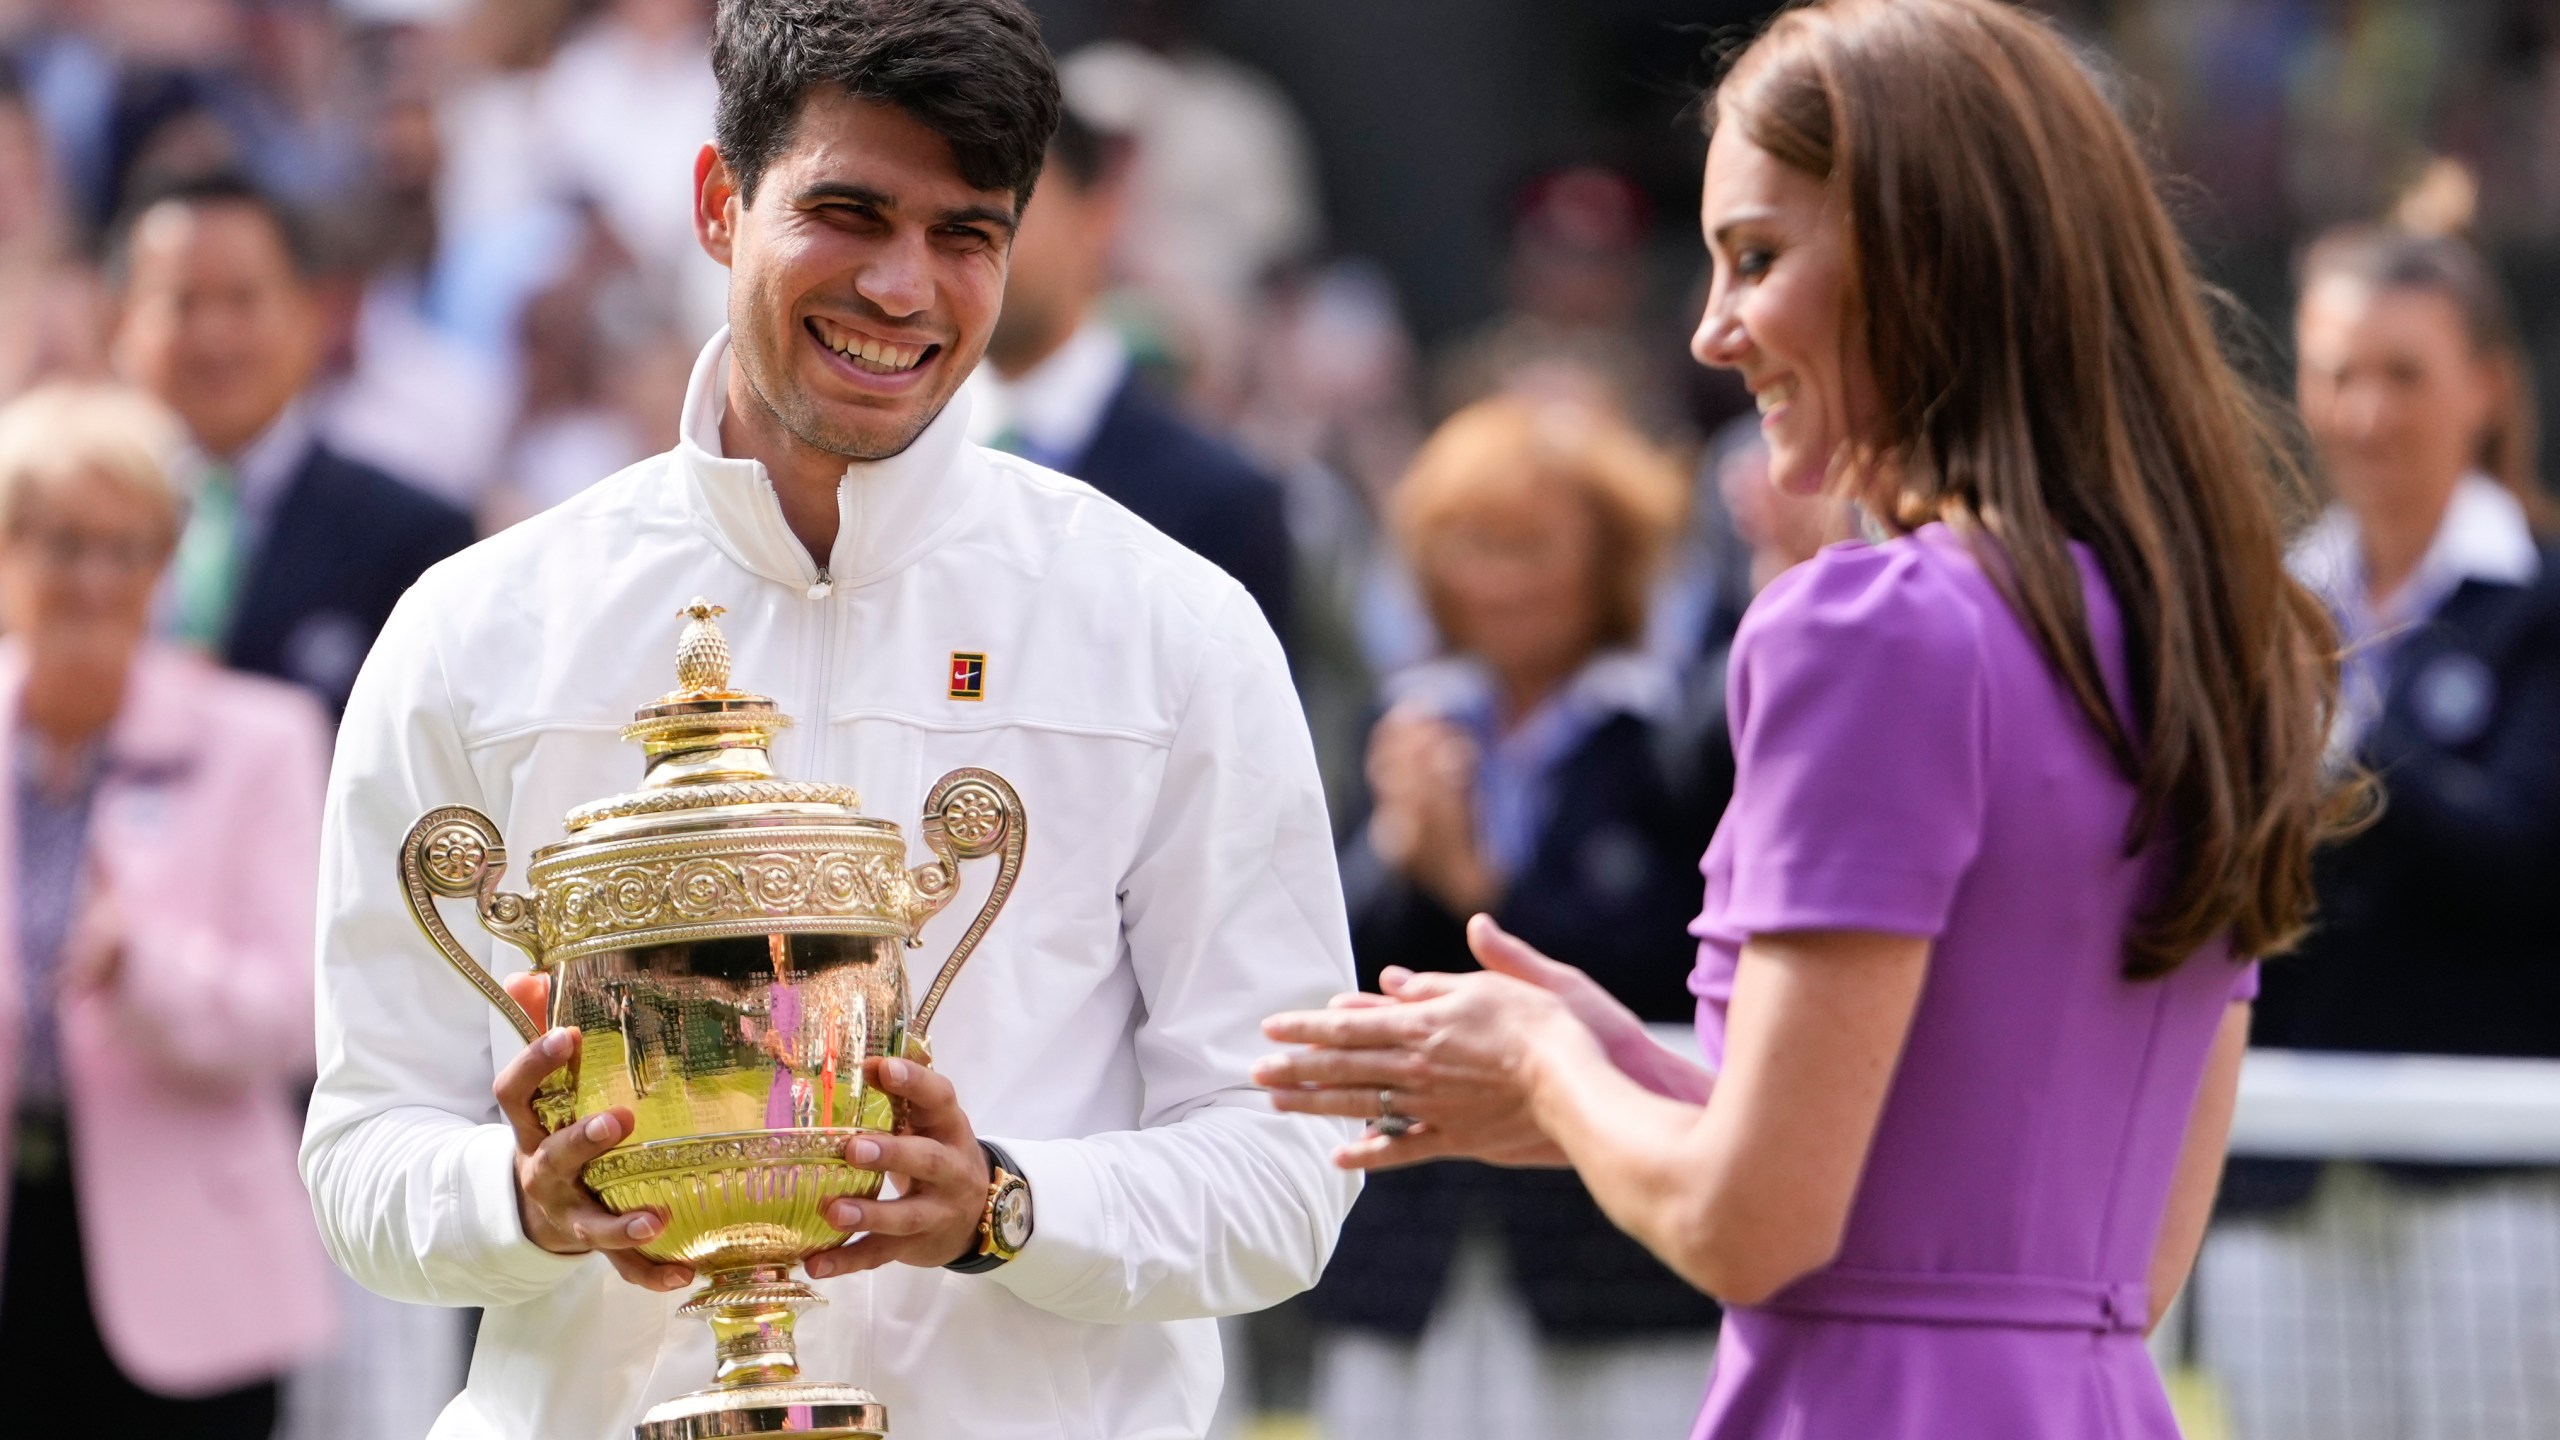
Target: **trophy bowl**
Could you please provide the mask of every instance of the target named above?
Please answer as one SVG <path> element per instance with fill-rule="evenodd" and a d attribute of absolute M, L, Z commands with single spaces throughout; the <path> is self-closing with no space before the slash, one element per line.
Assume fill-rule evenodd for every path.
<path fill-rule="evenodd" d="M 890 1055 L 930 1064 L 927 1027 L 944 994 L 1001 909 L 1019 873 L 1026 829 L 1019 797 L 1002 777 L 972 767 L 947 774 L 928 793 L 919 834 L 933 860 L 912 868 L 897 824 L 864 815 L 851 789 L 777 777 L 768 758 L 772 737 L 791 722 L 765 697 L 729 689 L 729 655 L 712 606 L 697 598 L 678 645 L 678 689 L 642 708 L 624 732 L 646 755 L 642 789 L 577 807 L 566 818 L 567 838 L 534 853 L 525 895 L 499 889 L 508 860 L 497 825 L 467 805 L 433 809 L 414 824 L 400 855 L 405 894 L 425 935 L 531 1044 L 550 1026 L 575 1026 L 580 1040 L 570 1065 L 536 1093 L 536 1114 L 550 1131 L 620 1107 L 634 1115 L 633 1132 L 585 1168 L 582 1179 L 611 1211 L 658 1210 L 667 1224 L 641 1254 L 693 1267 L 704 1283 L 682 1308 L 712 1326 L 717 1361 L 712 1386 L 654 1407 L 635 1430 L 636 1440 L 788 1435 L 881 1439 L 886 1409 L 860 1387 L 800 1380 L 792 1322 L 821 1298 L 791 1271 L 801 1260 L 846 1238 L 821 1216 L 830 1199 L 878 1195 L 884 1176 L 846 1160 L 848 1141 L 903 1128 L 902 1103 L 866 1083 L 865 1058 Z M 524 950 L 549 982 L 549 1026 L 539 1023 L 456 942 L 437 909 L 437 899 L 471 900 L 485 929 Z M 956 893 L 962 862 L 1000 856 L 990 894 L 919 1004 L 911 1005 L 903 953 Z"/>

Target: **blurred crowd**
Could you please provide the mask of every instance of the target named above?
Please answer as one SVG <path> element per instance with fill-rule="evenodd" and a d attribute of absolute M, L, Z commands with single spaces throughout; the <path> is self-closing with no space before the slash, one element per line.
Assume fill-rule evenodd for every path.
<path fill-rule="evenodd" d="M 296 1084 L 308 1082 L 310 871 L 326 731 L 392 602 L 428 564 L 670 445 L 690 365 L 725 313 L 725 275 L 694 243 L 687 186 L 714 105 L 703 0 L 0 0 L 0 611 L 8 692 L 0 1011 L 15 1120 L 0 1375 L 84 1375 L 166 1434 L 413 1440 L 460 1378 L 460 1323 L 366 1297 L 325 1272 L 290 1173 Z M 1502 309 L 1427 347 L 1408 330 L 1387 271 L 1331 247 L 1308 129 L 1274 81 L 1135 5 L 1151 22 L 1062 58 L 1070 115 L 1021 229 L 1001 326 L 969 391 L 975 437 L 1086 479 L 1242 580 L 1289 647 L 1335 809 L 1360 967 L 1463 968 L 1473 911 L 1591 973 L 1650 1020 L 1684 1022 L 1698 858 L 1731 790 L 1722 658 L 1755 591 L 1858 524 L 1838 503 L 1773 489 L 1746 396 L 1696 369 L 1649 266 L 1676 215 L 1605 163 L 1548 168 L 1509 194 Z M 2269 972 L 2261 1039 L 2309 1047 L 2560 1055 L 2560 966 L 2530 912 L 2560 844 L 2560 595 L 2535 448 L 2532 334 L 2460 228 L 2517 240 L 2560 239 L 2560 173 L 2537 140 L 2560 121 L 2560 53 L 2537 6 L 2164 1 L 2059 7 L 2160 93 L 2167 145 L 2238 236 L 2382 214 L 2429 154 L 2462 150 L 2391 226 L 2332 235 L 2300 271 L 2300 394 L 2312 452 L 2334 498 L 2296 559 L 2354 648 L 2334 753 L 2381 776 L 2386 818 L 2330 857 L 2311 958 Z M 1571 1176 L 1445 1165 L 1376 1177 L 1302 1318 L 1316 1328 L 1310 1396 L 1240 1362 L 1235 1403 L 1305 1398 L 1331 1437 L 1678 1434 L 1694 1413 L 1717 1312 L 1607 1224 Z M 2543 1433 L 2560 1415 L 2546 1357 L 2560 1348 L 2560 1187 L 2547 1177 L 2294 1168 L 2242 1172 L 2200 1281 L 2205 1343 L 2250 1437 Z M 135 1145 L 164 1145 L 202 1173 L 225 1284 L 176 1298 L 118 1203 Z M 2549 1248 L 2462 1294 L 2441 1257 L 2491 1230 Z M 2487 1368 L 2521 1422 L 2429 1411 L 2445 1367 Z M 2367 1303 L 2320 1335 L 2284 1298 L 2320 1284 Z M 2308 1356 L 2338 1358 L 2340 1385 L 2282 1383 Z M 78 1329 L 23 1299 L 78 1294 Z"/>

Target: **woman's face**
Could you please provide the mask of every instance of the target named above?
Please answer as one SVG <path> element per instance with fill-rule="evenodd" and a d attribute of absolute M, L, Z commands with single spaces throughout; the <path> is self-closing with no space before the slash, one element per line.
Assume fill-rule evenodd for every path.
<path fill-rule="evenodd" d="M 2461 476 L 2475 464 L 2479 442 L 2499 402 L 2505 379 L 2476 349 L 2456 303 L 2437 292 L 2413 288 L 2381 288 L 2354 277 L 2332 276 L 2313 282 L 2302 298 L 2297 321 L 2298 400 L 2309 435 L 2340 502 L 2359 515 L 2406 509 L 2436 514 Z"/>
<path fill-rule="evenodd" d="M 1745 137 L 1737 123 L 1717 126 L 1706 164 L 1701 218 L 1713 268 L 1711 292 L 1691 351 L 1702 364 L 1736 370 L 1756 399 L 1770 452 L 1771 482 L 1791 494 L 1811 494 L 1824 486 L 1849 445 L 1870 427 L 1877 407 L 1865 351 L 1849 324 L 1849 263 L 1845 225 L 1823 180 L 1783 163 Z"/>
<path fill-rule="evenodd" d="M 0 545 L 0 620 L 27 648 L 37 670 L 122 675 L 148 628 L 154 586 L 174 542 L 172 519 L 161 506 L 102 475 L 88 474 L 30 483 L 15 527 Z"/>
<path fill-rule="evenodd" d="M 1597 525 L 1587 505 L 1563 483 L 1546 483 L 1478 505 L 1438 532 L 1425 559 L 1440 595 L 1452 648 L 1477 656 L 1512 684 L 1552 681 L 1574 670 L 1589 654 L 1596 625 L 1594 572 L 1598 548 Z"/>

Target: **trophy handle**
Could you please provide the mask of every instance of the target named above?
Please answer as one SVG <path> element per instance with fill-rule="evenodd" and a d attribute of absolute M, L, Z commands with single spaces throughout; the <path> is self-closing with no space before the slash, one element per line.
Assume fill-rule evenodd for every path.
<path fill-rule="evenodd" d="M 942 998 L 1006 902 L 1020 872 L 1027 827 L 1023 805 L 1012 785 L 992 771 L 966 766 L 948 773 L 934 785 L 925 803 L 921 837 L 937 858 L 936 863 L 916 868 L 911 874 L 922 897 L 937 911 L 956 889 L 960 862 L 1002 852 L 1002 861 L 987 899 L 938 972 L 908 1028 L 918 1039 L 924 1038 Z"/>
<path fill-rule="evenodd" d="M 508 861 L 496 824 L 474 808 L 456 805 L 431 810 L 415 823 L 401 848 L 401 874 L 412 917 L 447 961 L 508 1019 L 529 1046 L 541 1038 L 544 1029 L 456 940 L 437 911 L 434 897 L 475 898 L 480 921 L 489 932 L 539 958 L 533 910 L 526 897 L 497 889 Z"/>

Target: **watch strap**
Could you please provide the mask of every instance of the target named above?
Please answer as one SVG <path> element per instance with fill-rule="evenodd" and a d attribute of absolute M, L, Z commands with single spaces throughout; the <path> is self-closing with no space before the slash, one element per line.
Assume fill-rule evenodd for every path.
<path fill-rule="evenodd" d="M 985 1273 L 1009 1263 L 1010 1258 L 992 1252 L 990 1231 L 994 1222 L 993 1205 L 1002 1182 L 997 1176 L 1010 1176 L 1020 1181 L 1022 1174 L 1008 1154 L 991 1142 L 980 1139 L 979 1144 L 988 1162 L 991 1179 L 985 1207 L 980 1217 L 977 1245 L 971 1252 L 941 1268 L 960 1274 Z"/>

